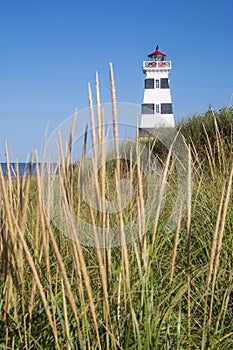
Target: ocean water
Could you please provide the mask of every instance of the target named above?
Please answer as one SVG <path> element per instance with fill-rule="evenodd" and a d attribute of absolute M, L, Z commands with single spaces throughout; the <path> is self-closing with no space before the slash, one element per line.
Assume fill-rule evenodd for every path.
<path fill-rule="evenodd" d="M 21 176 L 30 171 L 30 163 L 18 163 L 19 175 Z M 17 164 L 15 163 L 10 163 L 10 168 L 11 176 L 13 176 L 16 174 Z M 0 163 L 1 169 L 2 167 L 3 175 L 6 176 L 7 176 L 7 164 L 5 163 Z M 34 162 L 31 167 L 31 173 L 32 175 L 36 173 L 36 165 Z"/>
<path fill-rule="evenodd" d="M 31 172 L 31 175 L 35 175 L 36 173 L 36 163 L 32 163 L 30 166 L 30 163 L 18 163 L 18 168 L 19 176 L 23 176 L 26 172 L 26 174 L 30 172 Z M 56 173 L 58 172 L 56 163 L 54 163 L 47 165 L 48 164 L 44 164 L 44 174 L 47 173 L 53 174 L 55 171 Z M 10 163 L 10 170 L 11 176 L 15 176 L 16 174 L 17 164 L 15 163 Z M 4 176 L 8 176 L 7 171 L 7 164 L 5 163 L 0 163 L 3 173 Z M 41 166 L 40 162 L 38 165 L 39 169 Z M 49 172 L 48 170 L 49 168 Z"/>

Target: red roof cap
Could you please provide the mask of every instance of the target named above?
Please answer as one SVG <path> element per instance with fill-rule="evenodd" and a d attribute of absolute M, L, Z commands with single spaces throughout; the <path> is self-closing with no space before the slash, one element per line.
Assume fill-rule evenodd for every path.
<path fill-rule="evenodd" d="M 165 58 L 166 58 L 166 54 L 161 53 L 159 50 L 158 44 L 156 47 L 156 50 L 150 54 L 149 53 L 148 57 L 161 56 Z"/>

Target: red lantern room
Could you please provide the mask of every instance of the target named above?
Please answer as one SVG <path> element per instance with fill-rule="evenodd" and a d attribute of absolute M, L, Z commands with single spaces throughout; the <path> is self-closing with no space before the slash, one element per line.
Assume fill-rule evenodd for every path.
<path fill-rule="evenodd" d="M 150 58 L 154 60 L 155 61 L 166 61 L 166 54 L 161 53 L 159 50 L 158 44 L 156 47 L 156 50 L 147 56 Z"/>

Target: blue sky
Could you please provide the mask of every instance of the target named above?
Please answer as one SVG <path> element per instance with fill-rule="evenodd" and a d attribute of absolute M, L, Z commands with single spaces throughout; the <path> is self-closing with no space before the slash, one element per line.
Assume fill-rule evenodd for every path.
<path fill-rule="evenodd" d="M 115 73 L 118 101 L 140 104 L 143 98 L 144 76 L 141 69 L 142 62 L 158 43 L 160 48 L 172 61 L 173 67 L 170 75 L 173 106 L 176 120 L 207 110 L 210 103 L 217 109 L 230 104 L 233 91 L 233 29 L 232 22 L 233 4 L 231 0 L 215 1 L 197 0 L 192 2 L 184 1 L 112 1 L 36 0 L 0 0 L 0 45 L 1 49 L 0 62 L 0 161 L 4 161 L 4 138 L 7 139 L 11 161 L 18 157 L 20 161 L 25 161 L 32 148 L 40 149 L 46 130 L 48 135 L 65 119 L 71 115 L 76 107 L 80 110 L 88 106 L 87 91 L 88 81 L 94 87 L 95 71 L 99 72 L 102 102 L 110 102 L 109 62 L 113 63 Z"/>

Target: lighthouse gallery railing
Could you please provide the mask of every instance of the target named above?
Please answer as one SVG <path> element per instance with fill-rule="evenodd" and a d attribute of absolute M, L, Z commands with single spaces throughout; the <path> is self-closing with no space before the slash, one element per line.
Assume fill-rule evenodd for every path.
<path fill-rule="evenodd" d="M 171 61 L 143 61 L 143 69 L 148 68 L 171 68 Z"/>

